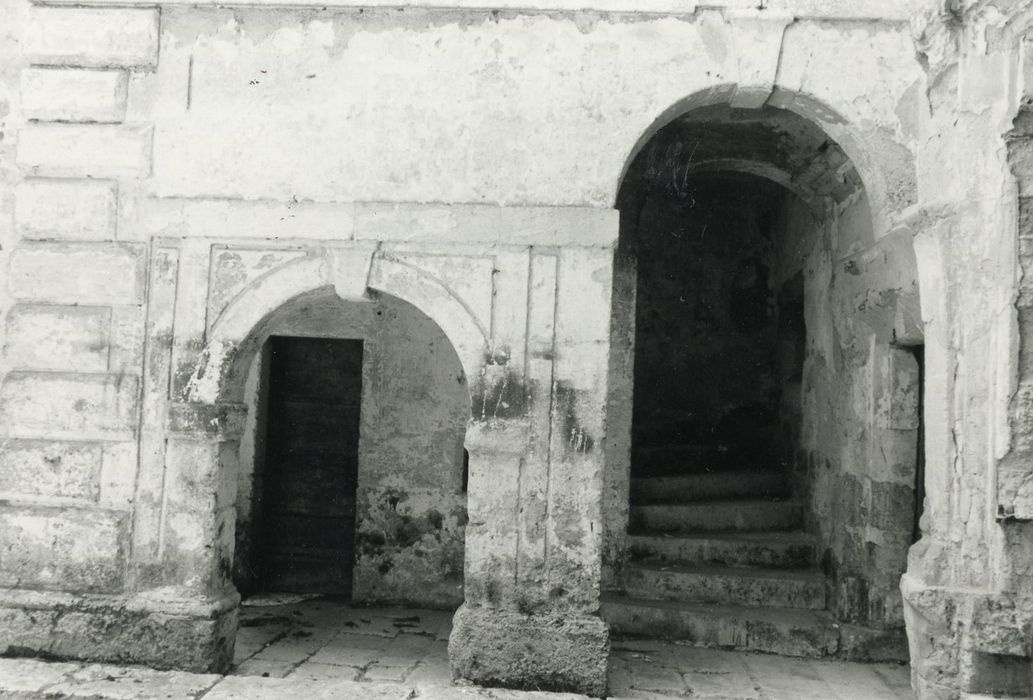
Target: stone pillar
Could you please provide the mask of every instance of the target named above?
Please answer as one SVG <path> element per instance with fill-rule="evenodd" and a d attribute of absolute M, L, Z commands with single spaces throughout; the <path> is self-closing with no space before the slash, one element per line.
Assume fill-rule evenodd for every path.
<path fill-rule="evenodd" d="M 513 367 L 511 354 L 493 353 L 474 393 L 474 419 L 467 431 L 466 446 L 470 456 L 465 592 L 466 601 L 456 614 L 448 651 L 454 676 L 487 685 L 581 692 L 598 696 L 605 694 L 609 639 L 608 627 L 598 615 L 601 567 L 604 454 L 603 431 L 606 408 L 613 247 L 573 247 L 531 252 L 529 267 L 526 360 L 523 367 Z"/>
<path fill-rule="evenodd" d="M 475 423 L 467 431 L 466 446 L 469 453 L 468 522 L 466 537 L 465 603 L 455 615 L 448 651 L 454 675 L 480 684 L 584 692 L 596 695 L 604 694 L 609 643 L 607 627 L 587 602 L 568 601 L 579 592 L 558 586 L 546 591 L 549 577 L 545 561 L 518 555 L 518 550 L 530 544 L 520 540 L 521 513 L 530 508 L 540 513 L 544 493 L 521 497 L 522 483 L 535 478 L 529 454 L 530 421 L 516 420 L 491 424 Z M 569 522 L 563 526 L 580 531 L 579 523 Z M 574 579 L 567 584 L 574 589 L 579 583 Z M 521 564 L 533 570 L 520 572 Z M 598 608 L 598 590 L 594 596 Z"/>

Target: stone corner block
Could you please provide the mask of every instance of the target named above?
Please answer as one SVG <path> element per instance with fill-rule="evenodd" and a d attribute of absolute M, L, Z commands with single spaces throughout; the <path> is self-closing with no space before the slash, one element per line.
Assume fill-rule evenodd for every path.
<path fill-rule="evenodd" d="M 19 438 L 75 440 L 133 440 L 138 419 L 139 379 L 136 375 L 29 371 L 8 372 L 0 386 L 0 435 Z"/>
<path fill-rule="evenodd" d="M 116 237 L 117 185 L 114 181 L 29 179 L 21 182 L 16 186 L 15 201 L 15 222 L 20 237 L 28 239 L 112 240 Z"/>
<path fill-rule="evenodd" d="M 107 370 L 109 351 L 109 331 L 111 324 L 111 312 L 110 307 L 16 303 L 8 312 L 5 326 L 7 340 L 3 348 L 3 357 L 12 369 L 97 372 Z"/>
<path fill-rule="evenodd" d="M 596 697 L 604 697 L 607 689 L 607 667 L 610 644 L 608 627 L 602 619 L 594 615 L 567 613 L 540 615 L 527 615 L 516 612 L 464 605 L 456 612 L 449 642 L 449 658 L 454 678 L 469 680 L 482 685 L 581 693 Z"/>
<path fill-rule="evenodd" d="M 21 95 L 23 112 L 27 118 L 44 121 L 87 122 L 120 122 L 125 118 L 127 97 L 127 72 L 118 70 L 97 70 L 50 68 L 27 68 L 21 74 Z"/>
<path fill-rule="evenodd" d="M 206 605 L 199 595 L 196 601 L 171 599 L 167 593 L 152 596 L 151 591 L 136 595 L 97 596 L 28 591 L 10 588 L 0 590 L 0 620 L 8 640 L 17 640 L 17 646 L 43 654 L 90 661 L 140 664 L 159 669 L 178 669 L 200 673 L 225 672 L 231 666 L 237 627 L 239 598 L 230 604 Z"/>
<path fill-rule="evenodd" d="M 5 554 L 3 569 L 0 573 L 0 585 L 57 590 L 92 592 L 113 592 L 122 588 L 128 526 L 126 513 L 89 507 L 77 508 L 33 505 L 0 507 L 0 545 Z"/>
<path fill-rule="evenodd" d="M 87 67 L 109 67 L 154 68 L 157 62 L 159 39 L 159 11 L 152 8 L 110 8 L 36 7 L 31 8 L 23 43 L 23 52 L 33 64 Z"/>
<path fill-rule="evenodd" d="M 143 302 L 145 278 L 145 248 L 138 244 L 112 243 L 77 243 L 58 241 L 22 242 L 11 255 L 8 279 L 8 291 L 18 300 L 85 305 L 139 304 Z"/>

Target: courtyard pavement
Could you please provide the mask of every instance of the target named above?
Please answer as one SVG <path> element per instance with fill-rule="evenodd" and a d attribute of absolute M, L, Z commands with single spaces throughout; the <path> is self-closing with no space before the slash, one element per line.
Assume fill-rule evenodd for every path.
<path fill-rule="evenodd" d="M 227 676 L 151 670 L 147 668 L 0 658 L 0 698 L 88 698 L 125 700 L 143 698 L 226 700 L 319 700 L 337 698 L 364 700 L 440 700 L 474 698 L 501 700 L 583 699 L 580 695 L 490 689 L 451 685 L 447 656 L 450 612 L 404 609 L 353 608 L 325 599 L 294 600 L 276 596 L 250 600 L 242 609 L 234 669 Z M 899 700 L 912 697 L 907 666 L 820 661 L 703 649 L 668 642 L 615 639 L 610 660 L 611 698 L 685 698 L 719 700 Z"/>

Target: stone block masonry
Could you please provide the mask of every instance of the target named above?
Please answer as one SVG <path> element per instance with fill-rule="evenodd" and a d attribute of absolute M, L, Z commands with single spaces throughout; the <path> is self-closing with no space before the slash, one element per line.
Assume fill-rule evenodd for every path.
<path fill-rule="evenodd" d="M 120 658 L 102 631 L 117 618 L 130 627 L 125 634 L 137 640 L 159 627 L 176 636 L 175 605 L 163 604 L 164 622 L 149 617 L 156 605 L 131 601 L 127 576 L 137 449 L 146 254 L 144 245 L 116 243 L 119 178 L 126 184 L 149 172 L 151 128 L 146 123 L 124 126 L 132 72 L 155 69 L 158 50 L 158 12 L 153 9 L 88 9 L 33 6 L 27 11 L 21 39 L 23 61 L 17 96 L 22 122 L 16 133 L 16 161 L 27 176 L 13 190 L 15 246 L 6 257 L 4 335 L 0 381 L 0 531 L 0 548 L 5 552 L 0 577 L 0 649 L 30 648 L 64 656 L 89 647 L 110 659 Z M 151 663 L 198 664 L 220 659 L 218 652 L 199 662 L 182 655 L 163 662 L 158 652 Z M 49 630 L 31 624 L 38 614 L 51 615 Z"/>
<path fill-rule="evenodd" d="M 614 300 L 614 248 L 643 210 L 616 201 L 639 156 L 647 179 L 678 163 L 665 185 L 685 198 L 685 219 L 701 220 L 684 183 L 722 171 L 767 178 L 802 199 L 779 226 L 800 234 L 784 247 L 789 265 L 671 267 L 670 275 L 736 279 L 736 304 L 782 285 L 801 304 L 758 305 L 757 316 L 791 314 L 801 338 L 781 335 L 779 358 L 802 351 L 804 368 L 775 378 L 792 391 L 793 422 L 806 448 L 786 457 L 806 492 L 797 504 L 827 584 L 829 620 L 853 620 L 837 637 L 877 645 L 860 626 L 909 627 L 916 691 L 927 700 L 984 692 L 1028 661 L 1030 591 L 1030 319 L 1028 213 L 1018 198 L 1033 192 L 1026 132 L 1031 23 L 1019 7 L 920 17 L 932 4 L 915 0 L 719 0 L 703 5 L 693 0 L 500 0 L 492 11 L 475 0 L 349 3 L 254 0 L 46 0 L 6 3 L 0 33 L 0 650 L 223 671 L 231 663 L 239 602 L 234 557 L 262 517 L 263 341 L 276 333 L 364 340 L 357 510 L 362 544 L 355 589 L 361 596 L 459 607 L 450 644 L 452 674 L 485 684 L 604 692 L 609 629 L 600 616 L 602 586 L 618 589 L 628 515 L 631 410 L 635 328 L 612 323 L 615 302 L 634 315 L 635 293 Z M 923 438 L 927 507 L 909 556 L 914 456 Z M 681 341 L 657 353 L 655 385 L 698 396 L 701 382 L 672 380 Z M 783 126 L 769 148 L 718 132 L 735 118 L 748 136 L 775 115 Z M 685 328 L 720 302 L 679 302 L 657 324 Z M 705 617 L 724 642 L 754 617 Z M 672 123 L 691 136 L 651 152 L 646 145 Z M 924 341 L 924 370 L 887 357 Z M 727 351 L 699 371 L 709 376 L 733 366 Z M 699 333 L 684 340 L 701 353 L 713 339 Z M 619 273 L 621 289 L 636 288 L 634 267 Z M 812 647 L 835 646 L 822 625 Z M 904 609 L 895 586 L 905 564 Z M 448 582 L 418 591 L 420 579 Z"/>

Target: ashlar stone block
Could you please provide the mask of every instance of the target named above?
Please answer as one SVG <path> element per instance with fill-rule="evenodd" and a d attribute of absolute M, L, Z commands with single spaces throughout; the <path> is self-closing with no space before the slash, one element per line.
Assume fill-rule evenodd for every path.
<path fill-rule="evenodd" d="M 102 9 L 84 8 L 32 7 L 24 36 L 23 52 L 33 64 L 90 67 L 122 66 L 136 68 L 151 68 L 156 65 L 158 52 L 158 10 L 150 8 L 133 9 L 121 8 Z"/>
<path fill-rule="evenodd" d="M 0 492 L 27 496 L 74 498 L 94 501 L 98 498 L 102 448 L 100 443 L 13 439 L 0 442 Z"/>
<path fill-rule="evenodd" d="M 114 178 L 121 177 L 145 177 L 150 174 L 151 162 L 152 127 L 139 125 L 77 124 L 35 124 L 19 130 L 17 158 L 18 165 L 30 175 L 65 177 Z"/>
<path fill-rule="evenodd" d="M 142 302 L 144 279 L 144 250 L 141 245 L 131 244 L 34 242 L 22 244 L 12 255 L 9 271 L 9 292 L 17 299 L 56 303 L 83 304 L 138 304 Z"/>
<path fill-rule="evenodd" d="M 86 592 L 115 591 L 120 586 L 125 552 L 125 513 L 95 509 L 35 507 L 29 508 L 0 508 L 0 551 L 4 551 L 4 565 L 0 571 L 0 585 Z"/>
<path fill-rule="evenodd" d="M 92 180 L 28 179 L 18 184 L 15 195 L 15 216 L 18 232 L 22 238 L 86 240 L 110 240 L 116 237 L 116 217 L 117 185 L 113 182 Z"/>
<path fill-rule="evenodd" d="M 619 224 L 619 212 L 614 209 L 596 209 L 584 207 L 504 207 L 500 213 L 500 243 L 506 245 L 529 245 L 595 247 L 611 248 L 616 244 Z"/>
<path fill-rule="evenodd" d="M 3 356 L 12 367 L 20 369 L 44 369 L 86 371 L 105 371 L 108 365 L 108 334 L 111 313 L 108 307 L 91 307 L 20 304 L 11 309 L 7 318 L 7 337 Z"/>
<path fill-rule="evenodd" d="M 130 438 L 135 427 L 138 401 L 138 378 L 131 375 L 58 373 L 54 372 L 10 372 L 0 387 L 0 428 L 10 437 L 51 437 L 57 439 L 105 439 L 124 440 Z"/>
<path fill-rule="evenodd" d="M 124 71 L 38 68 L 31 68 L 23 71 L 21 85 L 22 108 L 26 118 L 44 121 L 87 122 L 121 122 L 125 117 L 127 93 L 127 75 Z"/>

